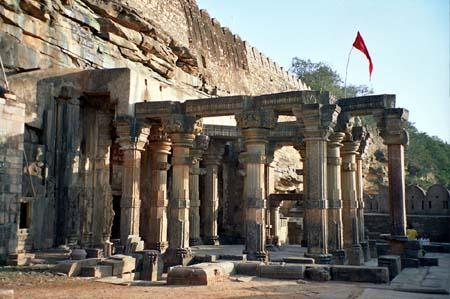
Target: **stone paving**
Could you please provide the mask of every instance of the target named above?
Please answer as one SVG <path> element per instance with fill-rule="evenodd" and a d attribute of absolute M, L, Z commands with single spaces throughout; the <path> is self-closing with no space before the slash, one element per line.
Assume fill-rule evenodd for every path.
<path fill-rule="evenodd" d="M 359 298 L 448 298 L 450 290 L 450 254 L 440 253 L 427 253 L 426 257 L 435 257 L 439 258 L 439 266 L 424 267 L 416 268 L 404 268 L 399 275 L 397 275 L 389 285 L 376 285 L 365 284 L 367 287 Z M 244 245 L 231 245 L 209 246 L 200 245 L 192 247 L 193 254 L 198 255 L 219 255 L 223 254 L 228 255 L 242 255 Z M 281 260 L 282 257 L 302 257 L 306 250 L 306 248 L 296 245 L 287 245 L 270 252 L 270 259 L 273 261 Z M 377 259 L 372 259 L 364 264 L 367 266 L 377 266 Z"/>

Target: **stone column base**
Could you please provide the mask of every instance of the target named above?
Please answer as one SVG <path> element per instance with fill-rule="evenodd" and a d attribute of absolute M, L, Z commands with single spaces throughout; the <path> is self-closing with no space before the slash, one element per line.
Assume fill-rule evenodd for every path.
<path fill-rule="evenodd" d="M 201 239 L 199 238 L 190 238 L 189 241 L 189 245 L 192 246 L 202 245 L 203 244 Z"/>
<path fill-rule="evenodd" d="M 316 264 L 331 264 L 332 262 L 332 257 L 334 257 L 330 254 L 319 254 L 309 253 L 305 253 L 304 256 L 309 258 L 313 258 Z"/>
<path fill-rule="evenodd" d="M 208 237 L 205 237 L 204 240 L 204 244 L 207 245 L 212 245 L 216 246 L 220 245 L 219 238 L 218 236 L 212 236 Z"/>
<path fill-rule="evenodd" d="M 370 249 L 368 241 L 363 241 L 365 242 L 360 242 L 361 247 L 363 252 L 364 262 L 365 262 L 369 261 L 371 257 L 370 253 Z"/>
<path fill-rule="evenodd" d="M 174 249 L 168 248 L 163 257 L 164 263 L 164 268 L 165 270 L 169 268 L 170 267 L 178 265 L 185 266 L 186 266 L 191 262 L 194 257 L 191 252 L 190 248 L 182 248 Z"/>
<path fill-rule="evenodd" d="M 397 255 L 401 257 L 406 257 L 406 245 L 408 241 L 407 237 L 399 236 L 390 236 L 387 241 L 388 241 L 389 247 L 389 254 L 392 255 Z"/>
<path fill-rule="evenodd" d="M 364 264 L 364 255 L 360 244 L 355 244 L 347 250 L 348 256 L 348 263 L 349 265 L 360 266 Z"/>
<path fill-rule="evenodd" d="M 343 265 L 345 264 L 347 260 L 347 256 L 345 250 L 343 249 L 338 249 L 340 250 L 335 250 L 329 253 L 331 253 L 332 254 L 333 264 L 339 265 Z"/>

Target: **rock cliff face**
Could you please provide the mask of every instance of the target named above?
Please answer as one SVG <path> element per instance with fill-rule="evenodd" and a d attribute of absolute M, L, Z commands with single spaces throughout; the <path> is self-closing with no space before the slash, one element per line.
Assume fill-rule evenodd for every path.
<path fill-rule="evenodd" d="M 238 36 L 233 34 L 226 28 L 222 28 L 216 19 L 211 19 L 206 11 L 200 10 L 194 1 L 130 0 L 5 0 L 0 3 L 0 52 L 9 75 L 32 70 L 60 67 L 65 68 L 94 69 L 128 67 L 141 71 L 162 84 L 157 88 L 148 90 L 143 96 L 146 100 L 157 99 L 162 101 L 162 89 L 173 86 L 195 90 L 197 95 L 258 94 L 303 89 L 307 88 L 303 83 L 293 77 Z"/>

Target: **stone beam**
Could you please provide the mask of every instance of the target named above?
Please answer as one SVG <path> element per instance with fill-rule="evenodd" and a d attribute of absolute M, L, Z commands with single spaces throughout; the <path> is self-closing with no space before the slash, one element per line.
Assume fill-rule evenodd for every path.
<path fill-rule="evenodd" d="M 348 113 L 353 116 L 360 115 L 366 115 L 373 114 L 379 111 L 383 111 L 384 109 L 395 108 L 396 100 L 395 95 L 389 94 L 384 94 L 380 95 L 373 95 L 357 97 L 349 98 L 339 99 L 337 103 L 341 108 L 342 113 Z"/>

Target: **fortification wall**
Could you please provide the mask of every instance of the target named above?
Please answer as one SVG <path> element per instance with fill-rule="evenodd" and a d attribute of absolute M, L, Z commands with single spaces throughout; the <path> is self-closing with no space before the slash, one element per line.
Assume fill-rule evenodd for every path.
<path fill-rule="evenodd" d="M 9 74 L 31 70 L 59 67 L 65 68 L 96 69 L 126 67 L 137 70 L 158 83 L 146 85 L 151 87 L 147 94 L 149 100 L 166 100 L 157 92 L 164 88 L 185 89 L 185 94 L 180 99 L 205 96 L 247 94 L 252 95 L 302 89 L 306 88 L 301 82 L 290 76 L 276 64 L 229 30 L 223 27 L 204 10 L 200 10 L 195 1 L 191 0 L 168 1 L 158 0 L 57 0 L 53 1 L 45 0 L 40 2 L 32 0 L 9 0 L 0 2 L 0 51 Z"/>

